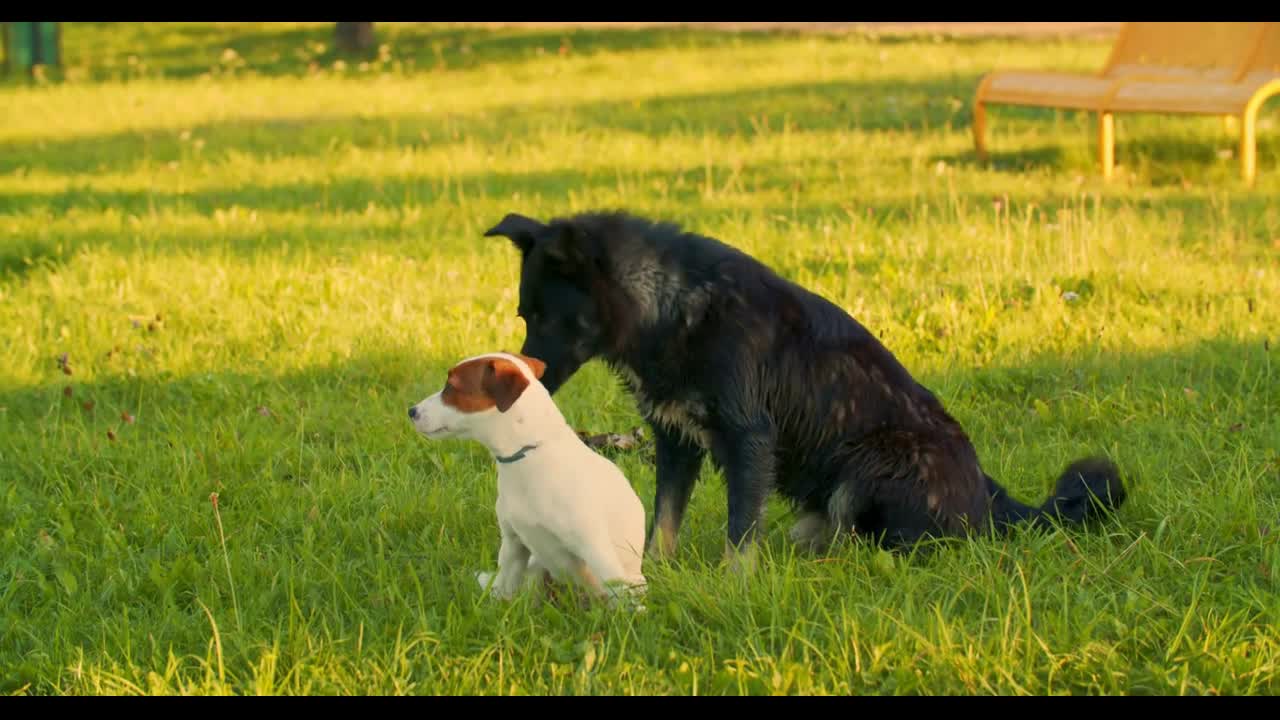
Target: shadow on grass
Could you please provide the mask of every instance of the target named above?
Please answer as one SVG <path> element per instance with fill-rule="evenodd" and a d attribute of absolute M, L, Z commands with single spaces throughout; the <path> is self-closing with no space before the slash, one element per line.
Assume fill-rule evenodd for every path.
<path fill-rule="evenodd" d="M 1213 134 L 1193 133 L 1194 128 L 1218 120 L 1197 116 L 1144 114 L 1122 114 L 1117 117 L 1116 163 L 1123 166 L 1144 166 L 1152 186 L 1181 183 L 1193 177 L 1202 177 L 1207 169 L 1225 161 L 1235 173 L 1239 168 L 1239 140 L 1238 127 L 1232 132 Z M 987 166 L 1019 172 L 1040 168 L 1061 169 L 1065 155 L 1062 144 L 1050 144 L 1027 150 L 1011 151 L 999 149 L 999 139 L 991 136 L 991 128 L 1003 121 L 1013 120 L 1022 128 L 1039 127 L 1059 133 L 1067 144 L 1078 146 L 1080 140 L 1087 142 L 1086 153 L 1091 164 L 1096 163 L 1097 153 L 1096 124 L 1091 112 L 1042 108 L 998 106 L 989 116 L 987 144 L 989 157 L 987 162 L 980 161 L 972 150 L 959 153 L 933 155 L 931 161 L 943 161 L 960 166 Z M 1274 171 L 1275 162 L 1280 160 L 1280 139 L 1273 133 L 1259 133 L 1256 143 L 1260 173 Z M 1161 120 L 1161 127 L 1155 130 L 1150 124 L 1152 119 Z M 1138 120 L 1141 124 L 1130 130 L 1129 120 Z M 1280 109 L 1279 101 L 1271 103 L 1271 110 Z"/>
<path fill-rule="evenodd" d="M 696 28 L 598 28 L 524 29 L 426 23 L 375 23 L 376 45 L 364 53 L 343 54 L 334 49 L 334 22 L 279 29 L 267 23 L 65 23 L 64 38 L 69 66 L 87 66 L 90 80 L 146 75 L 182 79 L 219 71 L 232 64 L 225 51 L 234 51 L 240 70 L 267 76 L 294 76 L 306 74 L 313 63 L 329 69 L 337 59 L 350 63 L 378 60 L 380 44 L 388 46 L 387 63 L 397 61 L 419 70 L 447 69 L 456 70 L 524 62 L 540 56 L 589 55 L 604 52 L 617 53 L 659 48 L 706 48 L 775 42 L 782 33 L 728 33 Z"/>
<path fill-rule="evenodd" d="M 654 137 L 678 135 L 752 138 L 770 134 L 821 131 L 926 133 L 968 129 L 973 88 L 980 77 L 975 74 L 926 80 L 829 81 L 616 101 L 496 106 L 464 115 L 447 113 L 365 116 L 353 111 L 314 116 L 214 123 L 181 129 L 144 129 L 64 140 L 8 141 L 0 144 L 0 174 L 32 169 L 70 175 L 130 171 L 145 163 L 161 166 L 199 158 L 216 161 L 231 151 L 265 161 L 282 157 L 323 157 L 344 146 L 364 148 L 422 148 L 462 141 L 498 144 L 552 130 L 569 132 L 597 130 L 624 131 Z M 1236 140 L 1224 134 L 1219 140 L 1139 132 L 1118 140 L 1117 157 L 1123 165 L 1138 162 L 1201 168 L 1216 163 L 1222 150 L 1235 152 Z M 1065 159 L 1062 145 L 1049 144 L 1032 150 L 1002 151 L 997 142 L 988 142 L 996 167 L 1020 171 L 1040 167 L 1061 169 Z M 1280 140 L 1265 133 L 1259 139 L 1260 172 L 1267 172 L 1270 159 L 1280 156 Z M 980 164 L 971 150 L 931 157 L 964 167 Z M 1053 110 L 1018 115 L 1026 122 L 1054 127 Z M 1060 132 L 1075 134 L 1077 123 L 1057 123 Z M 1086 155 L 1093 158 L 1092 136 Z M 1079 138 L 1063 137 L 1073 147 Z M 14 201 L 0 201 L 0 209 Z"/>
<path fill-rule="evenodd" d="M 236 519 L 230 540 L 245 616 L 259 619 L 250 632 L 271 631 L 295 591 L 302 607 L 329 607 L 341 617 L 374 618 L 369 608 L 407 600 L 383 595 L 388 560 L 411 562 L 421 580 L 464 593 L 471 579 L 457 567 L 485 555 L 495 542 L 489 522 L 474 522 L 475 513 L 492 510 L 475 497 L 478 477 L 490 482 L 493 460 L 474 442 L 425 443 L 411 428 L 405 408 L 437 387 L 451 359 L 404 348 L 288 372 L 202 372 L 180 377 L 107 373 L 98 382 L 71 382 L 57 375 L 35 386 L 0 390 L 0 486 L 8 490 L 0 509 L 9 537 L 35 550 L 11 558 L 19 579 L 7 588 L 4 616 L 21 629 L 0 641 L 8 652 L 24 657 L 48 640 L 16 620 L 58 604 L 60 620 L 97 626 L 107 608 L 129 607 L 133 624 L 195 617 L 205 633 L 199 600 L 220 618 L 232 612 L 218 569 L 225 561 L 209 514 L 210 492 L 217 491 L 223 514 Z M 946 377 L 920 376 L 966 424 L 990 472 L 1021 500 L 1040 503 L 1064 463 L 1087 452 L 1108 452 L 1119 464 L 1131 497 L 1109 530 L 1109 569 L 1143 533 L 1152 538 L 1172 516 L 1175 533 L 1195 532 L 1219 549 L 1256 547 L 1258 515 L 1280 499 L 1280 403 L 1274 394 L 1241 392 L 1242 387 L 1267 387 L 1276 350 L 1225 339 L 1149 353 L 1070 358 L 1044 356 L 1017 367 L 951 370 Z M 723 548 L 724 489 L 709 463 L 702 471 L 678 562 L 718 562 Z M 580 374 L 556 398 L 566 413 L 593 418 L 593 431 L 625 431 L 639 422 L 630 402 L 601 414 L 596 383 L 583 383 Z M 653 462 L 648 445 L 620 456 L 651 517 Z M 1041 418 L 1031 407 L 1031 398 L 1069 395 L 1068 405 L 1098 408 Z M 768 527 L 767 542 L 781 557 L 793 549 L 786 537 L 788 517 Z M 335 592 L 335 572 L 381 588 L 366 595 Z M 67 602 L 58 582 L 70 571 L 86 590 Z M 1241 564 L 1213 564 L 1214 582 L 1232 580 Z M 1189 385 L 1199 393 L 1192 399 L 1167 390 Z M 60 549 L 52 553 L 37 540 L 51 535 Z M 946 551 L 919 556 L 946 563 Z M 1025 465 L 1054 468 L 1033 473 L 1017 469 Z"/>
<path fill-rule="evenodd" d="M 817 82 L 617 101 L 497 106 L 463 116 L 448 113 L 365 117 L 354 111 L 321 116 L 215 123 L 180 129 L 145 129 L 65 140 L 46 139 L 0 143 L 0 174 L 29 168 L 64 174 L 130 170 L 145 160 L 159 164 L 181 161 L 195 153 L 192 142 L 202 139 L 206 159 L 231 150 L 265 160 L 289 156 L 318 157 L 332 152 L 336 144 L 363 147 L 416 147 L 461 140 L 497 143 L 532 135 L 549 128 L 625 131 L 657 137 L 676 134 L 754 137 L 769 133 L 844 130 L 923 132 L 968 124 L 964 98 L 977 79 L 974 75 L 915 82 L 897 80 Z"/>
<path fill-rule="evenodd" d="M 517 63 L 542 56 L 618 53 L 663 48 L 705 48 L 760 45 L 799 38 L 821 44 L 874 43 L 882 45 L 920 44 L 928 35 L 869 33 L 853 29 L 836 33 L 812 33 L 786 28 L 734 31 L 694 27 L 644 27 L 489 28 L 482 25 L 427 23 L 376 23 L 377 45 L 388 45 L 389 57 L 422 69 L 468 69 L 486 65 Z M 316 23 L 301 27 L 278 28 L 269 23 L 94 23 L 64 23 L 64 41 L 69 64 L 88 67 L 91 79 L 112 78 L 130 70 L 129 56 L 133 56 L 145 66 L 141 71 L 134 62 L 133 71 L 174 78 L 194 77 L 225 66 L 224 54 L 229 48 L 244 60 L 245 68 L 266 76 L 305 74 L 312 63 L 328 67 L 336 60 L 375 60 L 379 54 L 376 46 L 361 54 L 340 54 L 333 47 L 334 23 Z M 957 35 L 948 37 L 946 43 L 965 47 L 992 43 L 993 37 Z M 1024 42 L 1045 42 L 1001 36 L 998 41 L 1006 46 Z"/>
<path fill-rule="evenodd" d="M 20 279 L 33 272 L 40 270 L 55 270 L 65 262 L 65 255 L 58 250 L 53 243 L 35 239 L 28 239 L 5 244 L 0 250 L 0 284 L 15 279 Z M 87 243 L 83 247 L 93 247 Z"/>
<path fill-rule="evenodd" d="M 269 23 L 111 23 L 78 22 L 62 24 L 67 65 L 88 69 L 90 81 L 144 75 L 187 79 L 225 67 L 224 53 L 230 48 L 244 63 L 244 68 L 266 76 L 305 74 L 312 63 L 328 67 L 336 60 L 357 61 L 378 58 L 377 46 L 362 54 L 339 55 L 333 47 L 334 22 L 282 27 Z M 467 69 L 485 65 L 516 63 L 542 56 L 618 53 L 660 48 L 697 48 L 758 45 L 801 38 L 820 44 L 874 43 L 881 45 L 919 44 L 930 36 L 913 33 L 874 33 L 851 28 L 837 33 L 811 33 L 787 28 L 735 31 L 695 27 L 627 27 L 491 28 L 481 24 L 409 23 L 375 23 L 376 45 L 388 45 L 389 57 L 420 69 Z M 991 44 L 993 37 L 957 35 L 947 37 L 947 44 L 962 46 Z M 996 40 L 1004 46 L 1035 42 L 1042 47 L 1046 40 L 1001 37 Z"/>
<path fill-rule="evenodd" d="M 403 410 L 436 389 L 447 368 L 458 359 L 406 350 L 356 356 L 349 360 L 281 374 L 212 372 L 175 377 L 160 371 L 130 377 L 109 367 L 113 360 L 71 358 L 80 367 L 107 364 L 102 380 L 85 383 L 50 373 L 52 379 L 38 385 L 0 391 L 3 424 L 18 433 L 6 434 L 9 460 L 0 477 L 31 487 L 54 465 L 74 465 L 80 473 L 106 472 L 140 443 L 154 451 L 166 445 L 179 455 L 203 447 L 211 477 L 259 477 L 263 461 L 282 453 L 310 457 L 314 471 L 381 462 L 414 436 Z M 1176 479 L 1220 475 L 1215 453 L 1229 454 L 1243 446 L 1255 453 L 1270 452 L 1271 475 L 1280 482 L 1279 398 L 1266 392 L 1242 393 L 1240 388 L 1264 386 L 1280 349 L 1273 340 L 1246 343 L 1216 339 L 1148 353 L 1102 353 L 1089 357 L 1040 356 L 1022 365 L 949 370 L 945 377 L 921 374 L 924 386 L 953 388 L 939 395 L 946 405 L 972 418 L 967 429 L 980 447 L 1009 447 L 1021 436 L 1055 432 L 1063 421 L 1071 424 L 1072 441 L 1100 452 L 1116 447 L 1122 469 L 1142 465 Z M 1034 398 L 1068 396 L 1072 402 L 1097 403 L 1104 411 L 1085 420 L 1038 417 L 1031 407 Z M 581 371 L 556 398 L 559 405 L 578 412 L 599 402 L 583 395 L 587 388 Z M 593 432 L 622 432 L 640 422 L 629 399 L 624 410 L 602 419 Z M 1016 495 L 1049 493 L 1051 478 L 997 478 L 1023 490 Z M 1194 397 L 1176 393 L 1186 410 L 1167 408 L 1167 389 L 1194 386 Z M 1160 412 L 1128 417 L 1113 404 L 1148 404 Z M 76 427 L 88 427 L 94 438 L 82 442 L 63 431 Z M 1143 492 L 1154 489 L 1149 478 L 1137 480 L 1136 504 L 1143 504 Z M 297 481 L 286 462 L 276 481 Z M 1021 408 L 1028 416 L 1010 424 L 1009 408 Z M 36 433 L 66 447 L 50 447 L 26 434 Z M 135 424 L 120 421 L 122 411 L 140 413 Z M 991 402 L 998 410 L 983 410 Z"/>
<path fill-rule="evenodd" d="M 1204 182 L 1205 175 L 1226 163 L 1232 173 L 1239 173 L 1238 139 L 1226 136 L 1216 139 L 1205 139 L 1170 136 L 1148 136 L 1136 135 L 1127 140 L 1118 140 L 1115 148 L 1117 164 L 1123 166 L 1140 166 L 1150 176 L 1149 183 L 1152 187 L 1177 184 L 1187 181 Z M 961 167 L 989 167 L 1015 173 L 1045 169 L 1058 171 L 1064 168 L 1067 155 L 1063 145 L 1047 145 L 1016 151 L 993 149 L 989 141 L 987 162 L 979 161 L 974 152 L 932 155 L 931 162 L 942 161 Z M 1258 139 L 1259 173 L 1276 172 L 1275 161 L 1280 159 L 1280 139 L 1272 137 Z M 1091 143 L 1087 149 L 1091 172 L 1096 172 L 1096 144 Z"/>
<path fill-rule="evenodd" d="M 468 236 L 466 228 L 496 221 L 503 210 L 552 217 L 568 210 L 537 211 L 569 193 L 616 193 L 619 179 L 611 172 L 556 171 L 529 173 L 482 172 L 449 178 L 427 175 L 376 180 L 342 180 L 325 183 L 294 183 L 265 189 L 252 187 L 183 193 L 163 187 L 147 192 L 10 193 L 8 204 L 19 211 L 61 216 L 74 211 L 100 212 L 108 209 L 137 216 L 192 211 L 208 216 L 235 206 L 244 214 L 255 210 L 315 212 L 314 219 L 301 218 L 285 232 L 269 232 L 242 224 L 171 228 L 160 222 L 141 238 L 135 233 L 94 230 L 64 231 L 46 236 L 13 236 L 0 247 L 0 284 L 22 280 L 33 273 L 57 268 L 81 252 L 104 248 L 162 255 L 223 252 L 247 258 L 266 252 L 338 257 L 374 249 L 423 258 L 470 250 L 485 243 L 478 228 Z M 830 223 L 854 223 L 865 233 L 893 232 L 918 220 L 922 199 L 903 192 L 899 197 L 851 198 L 846 202 L 821 201 L 798 204 L 762 204 L 747 210 L 703 195 L 703 169 L 661 174 L 665 188 L 660 199 L 647 188 L 644 204 L 673 204 L 696 209 L 681 213 L 648 211 L 627 203 L 598 203 L 600 209 L 624 209 L 682 225 L 689 231 L 708 235 L 741 248 L 745 239 L 712 227 L 717 223 L 749 216 L 796 228 L 811 228 Z M 1105 213 L 1127 210 L 1207 218 L 1222 211 L 1205 191 L 1176 189 L 1151 197 L 1106 196 L 1096 200 Z M 459 217 L 443 235 L 437 226 L 426 227 L 393 213 L 373 226 L 360 219 L 368 207 L 411 209 L 452 203 L 459 185 L 473 202 L 500 206 L 491 219 Z M 803 252 L 783 252 L 770 264 L 788 277 L 803 273 L 874 278 L 884 257 L 813 257 Z M 1265 253 L 1272 239 L 1267 218 L 1272 204 L 1266 195 L 1255 193 L 1234 198 L 1230 207 L 1247 245 Z M 794 167 L 771 163 L 716 170 L 714 184 L 718 188 L 733 171 L 755 191 L 803 193 L 803 184 L 795 190 Z M 1036 223 L 1053 222 L 1059 209 L 1079 207 L 1079 197 L 1068 193 L 1050 192 L 1010 199 L 1002 213 L 1020 220 L 1035 206 Z M 995 215 L 995 201 L 987 192 L 957 192 L 948 201 L 972 215 Z M 1207 241 L 1195 224 L 1187 224 L 1180 235 L 1168 238 L 1168 243 L 1198 245 Z M 349 220 L 334 224 L 334 212 Z"/>

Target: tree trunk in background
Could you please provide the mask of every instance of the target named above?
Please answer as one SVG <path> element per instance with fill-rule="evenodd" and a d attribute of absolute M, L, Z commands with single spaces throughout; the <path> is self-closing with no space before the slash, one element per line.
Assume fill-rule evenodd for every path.
<path fill-rule="evenodd" d="M 372 22 L 336 22 L 335 45 L 340 52 L 359 52 L 374 47 L 375 39 Z"/>

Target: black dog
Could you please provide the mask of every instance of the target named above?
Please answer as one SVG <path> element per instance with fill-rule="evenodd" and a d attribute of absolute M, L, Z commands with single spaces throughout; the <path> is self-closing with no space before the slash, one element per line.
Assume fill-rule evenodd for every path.
<path fill-rule="evenodd" d="M 1059 478 L 1054 496 L 1037 509 L 1014 500 L 982 470 L 974 448 L 962 428 L 870 332 L 836 305 L 778 276 L 757 260 L 716 240 L 622 213 L 590 213 L 543 223 L 511 213 L 484 235 L 508 237 L 523 254 L 518 311 L 528 329 L 521 352 L 547 363 L 542 382 L 553 393 L 586 362 L 599 356 L 628 383 L 656 441 L 657 490 L 648 551 L 661 556 L 674 550 L 683 514 L 707 451 L 728 481 L 728 544 L 741 552 L 753 548 L 767 497 L 777 490 L 800 511 L 791 538 L 821 549 L 841 529 L 871 536 L 888 548 L 904 548 L 927 536 L 954 536 L 994 526 L 998 531 L 1024 521 L 1047 526 L 1055 519 L 1079 524 L 1119 507 L 1126 495 L 1115 466 L 1107 460 L 1090 458 L 1073 463 Z"/>

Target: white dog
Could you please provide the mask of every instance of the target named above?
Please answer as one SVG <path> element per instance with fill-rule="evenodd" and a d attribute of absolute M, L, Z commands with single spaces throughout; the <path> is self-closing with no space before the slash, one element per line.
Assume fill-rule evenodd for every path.
<path fill-rule="evenodd" d="M 617 466 L 585 445 L 563 417 L 539 379 L 546 367 L 542 361 L 516 354 L 494 353 L 466 359 L 450 369 L 444 388 L 408 410 L 416 430 L 429 439 L 457 438 L 475 440 L 487 446 L 498 466 L 497 517 L 501 534 L 497 576 L 478 572 L 477 581 L 499 598 L 510 599 L 525 581 L 579 583 L 595 596 L 616 599 L 618 590 L 639 594 L 648 586 L 642 572 L 645 512 L 641 501 Z"/>

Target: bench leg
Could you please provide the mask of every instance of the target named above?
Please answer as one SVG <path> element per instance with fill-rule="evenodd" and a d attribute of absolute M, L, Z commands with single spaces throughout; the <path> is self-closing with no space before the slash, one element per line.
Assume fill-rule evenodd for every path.
<path fill-rule="evenodd" d="M 1242 176 L 1246 185 L 1250 186 L 1254 184 L 1256 176 L 1256 119 L 1257 107 L 1251 107 L 1244 112 L 1241 117 L 1240 150 Z"/>
<path fill-rule="evenodd" d="M 1114 125 L 1114 114 L 1105 111 L 1099 113 L 1099 124 L 1098 147 L 1102 174 L 1103 178 L 1108 180 L 1112 177 L 1114 168 L 1114 142 L 1115 138 Z"/>
<path fill-rule="evenodd" d="M 974 106 L 973 112 L 972 129 L 976 152 L 977 156 L 980 161 L 986 161 L 987 157 L 987 150 L 985 141 L 986 123 L 986 107 L 982 102 L 978 101 Z"/>

